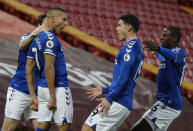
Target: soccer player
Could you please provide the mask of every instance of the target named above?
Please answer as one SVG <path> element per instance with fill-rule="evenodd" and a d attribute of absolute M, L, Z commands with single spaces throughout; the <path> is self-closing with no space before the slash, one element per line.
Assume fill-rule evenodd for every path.
<path fill-rule="evenodd" d="M 82 128 L 82 131 L 116 131 L 124 121 L 129 115 L 132 109 L 133 101 L 133 96 L 134 88 L 136 84 L 136 81 L 139 76 L 143 62 L 143 57 L 141 45 L 137 35 L 140 23 L 137 17 L 133 15 L 123 15 L 118 22 L 118 26 L 116 28 L 119 40 L 125 43 L 123 47 L 120 50 L 118 54 L 115 59 L 112 84 L 106 87 L 101 87 L 97 85 L 94 89 L 89 89 L 87 93 L 90 94 L 89 98 L 94 99 L 99 96 L 103 94 L 107 94 L 106 98 L 97 99 L 100 103 L 94 110 L 87 119 Z"/>
<path fill-rule="evenodd" d="M 57 8 L 52 8 L 47 12 L 47 16 L 45 20 L 45 25 L 49 31 L 41 32 L 33 41 L 30 47 L 26 66 L 26 71 L 28 86 L 30 92 L 31 98 L 31 106 L 33 109 L 37 109 L 37 100 L 33 86 L 33 69 L 35 65 L 37 65 L 40 78 L 38 89 L 38 128 L 36 128 L 36 131 L 48 131 L 50 122 L 54 122 L 58 127 L 58 131 L 72 131 L 71 126 L 73 115 L 73 108 L 71 92 L 69 88 L 67 76 L 66 66 L 62 46 L 55 35 L 60 33 L 67 25 L 67 16 L 63 9 Z"/>
<path fill-rule="evenodd" d="M 165 28 L 160 39 L 161 45 L 161 46 L 156 45 L 154 42 L 150 41 L 145 41 L 142 43 L 146 46 L 145 47 L 152 51 L 156 52 L 156 55 L 161 61 L 159 68 L 159 70 L 157 76 L 157 85 L 156 102 L 142 117 L 131 129 L 131 131 L 166 131 L 171 122 L 179 116 L 181 112 L 182 108 L 182 98 L 180 90 L 181 88 L 182 82 L 184 78 L 184 74 L 186 62 L 185 61 L 186 53 L 183 49 L 183 48 L 178 46 L 181 37 L 181 33 L 179 29 L 175 27 L 167 27 L 169 28 Z"/>
<path fill-rule="evenodd" d="M 30 34 L 25 34 L 20 38 L 19 47 L 18 65 L 16 73 L 10 82 L 9 87 L 7 93 L 7 97 L 5 109 L 5 116 L 2 128 L 2 131 L 13 131 L 15 130 L 18 123 L 21 118 L 23 112 L 26 120 L 30 120 L 32 123 L 34 128 L 36 128 L 37 116 L 37 112 L 31 110 L 30 107 L 30 100 L 29 91 L 27 85 L 25 67 L 26 66 L 27 52 L 28 48 L 31 42 L 40 32 L 45 30 L 46 29 L 42 26 L 40 26 Z M 45 17 L 45 16 L 41 15 L 39 18 L 39 24 L 42 24 L 42 22 Z M 36 78 L 35 83 L 35 90 L 37 89 L 37 85 L 38 77 L 34 77 Z M 34 73 L 37 74 L 37 71 L 34 70 Z"/>

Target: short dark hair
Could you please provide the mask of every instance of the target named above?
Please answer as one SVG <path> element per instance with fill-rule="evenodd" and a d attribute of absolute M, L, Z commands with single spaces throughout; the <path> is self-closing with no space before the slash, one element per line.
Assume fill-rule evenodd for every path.
<path fill-rule="evenodd" d="M 52 11 L 56 11 L 54 10 L 59 11 L 66 13 L 65 12 L 62 8 L 54 7 L 56 8 L 51 8 L 47 11 L 48 13 Z"/>
<path fill-rule="evenodd" d="M 47 15 L 48 14 L 44 13 L 39 16 L 38 17 L 38 22 L 41 26 L 42 24 L 44 19 L 45 19 Z"/>
<path fill-rule="evenodd" d="M 170 31 L 170 33 L 173 37 L 177 38 L 176 43 L 176 45 L 177 43 L 178 45 L 181 38 L 181 34 L 182 36 L 180 29 L 176 27 L 172 26 L 170 26 L 166 28 Z"/>
<path fill-rule="evenodd" d="M 137 33 L 139 29 L 140 23 L 139 18 L 138 20 L 137 16 L 129 14 L 125 14 L 127 15 L 123 15 L 119 18 L 124 21 L 124 24 L 128 24 L 132 25 L 133 29 L 133 32 Z"/>

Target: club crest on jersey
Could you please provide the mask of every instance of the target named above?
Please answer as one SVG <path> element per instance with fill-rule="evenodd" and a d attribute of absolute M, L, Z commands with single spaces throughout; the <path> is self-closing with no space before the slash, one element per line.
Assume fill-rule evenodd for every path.
<path fill-rule="evenodd" d="M 46 46 L 49 48 L 53 48 L 54 44 L 54 42 L 50 40 L 48 42 L 47 40 Z"/>
<path fill-rule="evenodd" d="M 130 59 L 130 55 L 129 54 L 125 54 L 124 57 L 124 61 L 129 61 Z"/>

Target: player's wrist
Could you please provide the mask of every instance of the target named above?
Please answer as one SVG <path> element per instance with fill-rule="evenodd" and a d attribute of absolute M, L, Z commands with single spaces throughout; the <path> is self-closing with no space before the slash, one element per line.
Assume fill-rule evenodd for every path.
<path fill-rule="evenodd" d="M 112 98 L 111 98 L 107 96 L 106 99 L 110 104 L 112 104 L 112 100 L 113 102 Z"/>
<path fill-rule="evenodd" d="M 55 94 L 50 94 L 50 98 L 52 99 L 55 98 Z"/>

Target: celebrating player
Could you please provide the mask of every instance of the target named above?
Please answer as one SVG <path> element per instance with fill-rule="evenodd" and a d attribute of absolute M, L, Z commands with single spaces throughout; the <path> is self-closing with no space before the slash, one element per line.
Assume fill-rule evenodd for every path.
<path fill-rule="evenodd" d="M 94 99 L 102 94 L 107 94 L 106 98 L 97 99 L 100 103 L 87 119 L 85 123 L 82 128 L 82 131 L 116 131 L 127 117 L 128 117 L 132 109 L 134 88 L 136 84 L 136 81 L 139 76 L 143 62 L 143 57 L 141 45 L 139 39 L 137 38 L 137 34 L 139 27 L 140 23 L 137 17 L 133 15 L 124 15 L 120 17 L 117 28 L 116 28 L 119 40 L 125 42 L 125 45 L 121 49 L 115 59 L 113 77 L 112 84 L 107 87 L 101 87 L 97 85 L 94 89 L 89 89 L 87 93 L 90 94 L 89 98 Z"/>
<path fill-rule="evenodd" d="M 59 34 L 67 25 L 67 15 L 62 9 L 58 8 L 52 8 L 47 12 L 47 16 L 45 20 L 45 25 L 49 31 L 41 32 L 33 41 L 31 45 L 28 53 L 28 57 L 26 67 L 26 71 L 28 86 L 30 92 L 31 98 L 31 108 L 37 109 L 37 103 L 38 105 L 38 127 L 35 131 L 48 131 L 50 122 L 53 122 L 57 124 L 59 131 L 71 131 L 71 126 L 73 115 L 73 108 L 71 92 L 69 88 L 67 76 L 66 66 L 62 46 L 55 35 L 56 33 Z M 33 69 L 36 64 L 37 66 L 40 78 L 39 82 L 38 91 L 38 103 L 33 86 Z"/>
<path fill-rule="evenodd" d="M 142 43 L 146 46 L 145 47 L 152 51 L 156 52 L 156 55 L 161 61 L 159 68 L 159 70 L 157 76 L 157 87 L 156 102 L 142 117 L 131 129 L 131 131 L 166 131 L 171 122 L 179 116 L 181 112 L 182 108 L 182 98 L 180 90 L 184 76 L 184 74 L 186 62 L 185 63 L 186 52 L 184 52 L 183 48 L 178 46 L 181 37 L 181 33 L 179 29 L 175 27 L 167 27 L 169 28 L 165 28 L 160 39 L 161 43 L 161 46 L 156 45 L 154 42 L 150 41 L 145 41 Z"/>
<path fill-rule="evenodd" d="M 23 112 L 26 120 L 30 120 L 32 123 L 34 128 L 36 128 L 37 116 L 37 112 L 31 110 L 30 107 L 30 100 L 29 91 L 27 85 L 26 77 L 26 73 L 25 69 L 27 56 L 27 51 L 30 45 L 32 40 L 41 32 L 45 30 L 46 30 L 42 24 L 43 20 L 46 16 L 46 14 L 43 14 L 39 16 L 39 24 L 42 26 L 40 26 L 30 34 L 25 34 L 20 38 L 19 47 L 18 65 L 16 73 L 10 82 L 9 87 L 7 93 L 7 99 L 5 109 L 5 116 L 2 128 L 2 131 L 14 131 L 18 123 L 21 118 Z M 38 82 L 37 70 L 38 69 L 34 70 L 35 78 L 35 91 L 37 90 L 37 86 L 38 86 L 37 82 Z"/>

